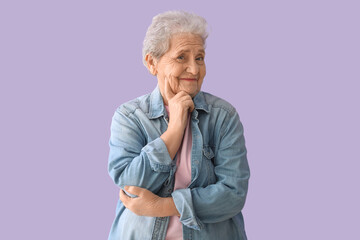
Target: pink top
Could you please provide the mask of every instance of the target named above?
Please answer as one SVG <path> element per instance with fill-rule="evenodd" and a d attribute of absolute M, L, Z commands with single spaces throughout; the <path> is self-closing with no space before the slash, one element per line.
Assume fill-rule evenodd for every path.
<path fill-rule="evenodd" d="M 177 167 L 175 175 L 175 181 L 174 190 L 187 188 L 191 182 L 191 161 L 192 139 L 191 128 L 190 124 L 191 120 L 190 117 L 190 113 L 189 113 L 187 125 L 184 134 L 183 140 L 181 144 L 177 153 L 177 161 L 176 163 Z M 166 240 L 183 240 L 182 225 L 180 221 L 178 216 L 171 216 L 166 235 Z M 168 106 L 165 106 L 167 111 L 168 111 Z"/>

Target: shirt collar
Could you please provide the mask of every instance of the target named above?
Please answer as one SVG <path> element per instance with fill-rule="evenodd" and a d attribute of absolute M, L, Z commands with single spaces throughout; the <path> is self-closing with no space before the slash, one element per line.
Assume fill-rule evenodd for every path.
<path fill-rule="evenodd" d="M 149 117 L 151 119 L 160 118 L 158 117 L 166 115 L 165 112 L 166 111 L 164 105 L 162 96 L 159 89 L 158 84 L 156 87 L 150 95 Z M 195 105 L 195 109 L 198 110 L 202 110 L 208 113 L 209 113 L 208 105 L 207 105 L 204 94 L 201 90 L 193 99 Z"/>

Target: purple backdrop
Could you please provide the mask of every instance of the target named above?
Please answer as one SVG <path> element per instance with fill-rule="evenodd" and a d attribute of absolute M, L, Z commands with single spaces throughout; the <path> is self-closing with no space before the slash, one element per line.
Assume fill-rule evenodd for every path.
<path fill-rule="evenodd" d="M 360 65 L 359 2 L 346 0 L 258 1 L 219 1 L 215 4 L 208 1 L 154 1 L 132 2 L 79 0 L 35 1 L 1 1 L 0 6 L 0 39 L 1 169 L 0 239 L 106 239 L 114 216 L 118 192 L 107 173 L 108 142 L 111 118 L 118 105 L 153 90 L 157 80 L 150 75 L 142 64 L 141 48 L 145 32 L 154 15 L 167 10 L 182 9 L 194 12 L 205 17 L 211 27 L 207 50 L 207 75 L 202 89 L 228 100 L 236 107 L 244 124 L 248 150 L 248 158 L 252 173 L 247 202 L 243 211 L 249 240 L 276 239 L 284 240 L 323 239 L 360 239 L 359 227 L 360 203 L 359 183 L 360 87 Z"/>

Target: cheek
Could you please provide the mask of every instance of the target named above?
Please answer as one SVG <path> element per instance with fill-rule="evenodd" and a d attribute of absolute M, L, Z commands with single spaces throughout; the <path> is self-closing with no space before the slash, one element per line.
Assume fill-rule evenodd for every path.
<path fill-rule="evenodd" d="M 202 77 L 205 77 L 206 73 L 206 65 L 204 64 L 201 68 L 201 70 L 200 70 L 202 74 Z"/>
<path fill-rule="evenodd" d="M 169 82 L 170 87 L 171 87 L 175 94 L 176 93 L 178 92 L 179 84 L 178 79 L 177 77 L 181 75 L 177 73 L 179 72 L 177 71 L 176 70 L 176 66 L 175 66 L 172 64 L 168 64 L 164 72 L 164 82 L 166 77 L 167 78 Z"/>
<path fill-rule="evenodd" d="M 204 80 L 204 78 L 206 74 L 206 69 L 204 65 L 203 67 L 201 67 L 200 71 L 200 75 L 201 81 L 199 81 L 198 86 L 198 90 L 200 90 Z"/>
<path fill-rule="evenodd" d="M 204 65 L 200 70 L 200 78 L 202 79 L 201 83 L 202 83 L 204 78 L 206 74 L 206 69 Z"/>
<path fill-rule="evenodd" d="M 170 70 L 172 76 L 175 77 L 179 77 L 184 71 L 182 64 L 173 64 Z"/>

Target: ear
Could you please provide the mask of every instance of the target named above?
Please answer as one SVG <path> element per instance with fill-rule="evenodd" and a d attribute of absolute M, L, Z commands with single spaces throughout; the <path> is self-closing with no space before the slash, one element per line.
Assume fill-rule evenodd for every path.
<path fill-rule="evenodd" d="M 155 76 L 157 75 L 157 67 L 156 69 L 157 62 L 155 58 L 150 54 L 147 54 L 145 57 L 146 63 L 147 61 L 147 66 L 150 73 Z"/>

